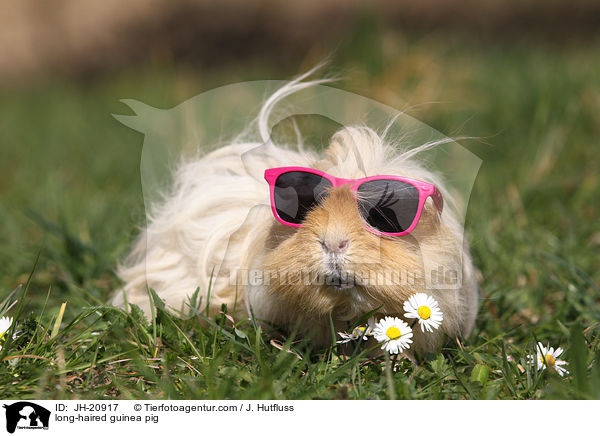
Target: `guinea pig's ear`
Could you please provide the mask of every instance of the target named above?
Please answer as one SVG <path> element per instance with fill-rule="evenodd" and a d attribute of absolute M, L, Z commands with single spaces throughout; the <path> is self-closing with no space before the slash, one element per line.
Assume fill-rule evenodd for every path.
<path fill-rule="evenodd" d="M 359 130 L 347 127 L 339 130 L 331 137 L 330 143 L 325 152 L 326 158 L 331 162 L 332 166 L 348 166 L 351 162 L 353 167 L 357 167 L 364 173 L 363 157 L 361 155 L 361 150 L 367 152 L 369 148 L 368 139 Z"/>
<path fill-rule="evenodd" d="M 338 132 L 336 132 L 331 138 L 328 146 L 325 151 L 325 156 L 331 160 L 331 161 L 335 161 L 347 155 L 348 151 L 339 140 Z"/>
<path fill-rule="evenodd" d="M 430 231 L 440 226 L 442 212 L 435 204 L 432 198 L 433 197 L 429 197 L 424 204 L 420 219 L 417 228 L 422 229 L 426 229 Z"/>

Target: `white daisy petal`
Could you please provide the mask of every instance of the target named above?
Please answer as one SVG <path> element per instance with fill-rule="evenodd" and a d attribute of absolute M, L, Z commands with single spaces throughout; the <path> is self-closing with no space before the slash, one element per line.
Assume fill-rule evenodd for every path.
<path fill-rule="evenodd" d="M 11 325 L 12 325 L 13 319 L 8 317 L 3 317 L 1 318 L 0 319 L 0 342 L 1 342 L 7 338 L 5 336 Z"/>
<path fill-rule="evenodd" d="M 373 335 L 378 342 L 382 343 L 381 349 L 385 350 L 392 354 L 397 354 L 409 348 L 412 341 L 413 332 L 406 322 L 398 318 L 387 316 L 376 324 L 373 330 Z"/>
<path fill-rule="evenodd" d="M 536 353 L 535 360 L 537 363 L 537 370 L 546 369 L 553 369 L 561 376 L 568 374 L 570 372 L 561 366 L 569 364 L 565 361 L 557 358 L 564 350 L 560 347 L 556 348 L 548 346 L 545 346 L 539 341 L 536 346 Z M 534 355 L 529 355 L 527 359 L 529 363 L 533 362 Z"/>
<path fill-rule="evenodd" d="M 368 325 L 367 330 L 368 330 L 367 334 L 371 335 L 374 328 L 377 323 L 377 321 L 375 317 L 373 316 L 369 318 L 367 322 Z"/>
<path fill-rule="evenodd" d="M 361 338 L 366 341 L 371 334 L 372 336 L 372 331 L 376 323 L 376 321 L 374 317 L 369 318 L 367 326 L 359 326 L 355 327 L 351 333 L 339 332 L 338 333 L 342 339 L 339 340 L 335 343 L 344 343 Z"/>
<path fill-rule="evenodd" d="M 0 333 L 5 333 L 10 327 L 12 323 L 13 319 L 8 317 L 4 317 L 0 318 Z"/>
<path fill-rule="evenodd" d="M 569 374 L 569 371 L 563 368 L 557 364 L 554 367 L 554 368 L 559 375 L 562 376 L 565 374 Z"/>
<path fill-rule="evenodd" d="M 347 334 L 343 332 L 338 332 L 338 336 L 339 334 L 342 339 L 338 340 L 339 341 L 335 342 L 339 344 L 348 342 L 351 340 L 352 340 L 352 335 Z"/>
<path fill-rule="evenodd" d="M 418 293 L 413 295 L 406 301 L 405 301 L 403 306 L 406 318 L 416 318 L 423 333 L 426 329 L 429 333 L 438 328 L 443 320 L 443 315 L 436 300 L 432 297 L 424 293 Z"/>

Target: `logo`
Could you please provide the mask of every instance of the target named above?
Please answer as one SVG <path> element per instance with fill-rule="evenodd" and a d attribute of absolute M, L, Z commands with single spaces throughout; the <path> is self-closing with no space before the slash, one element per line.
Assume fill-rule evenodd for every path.
<path fill-rule="evenodd" d="M 6 428 L 9 433 L 14 433 L 16 429 L 48 429 L 49 421 L 51 412 L 43 407 L 31 402 L 22 401 L 8 405 L 4 405 L 6 417 Z"/>

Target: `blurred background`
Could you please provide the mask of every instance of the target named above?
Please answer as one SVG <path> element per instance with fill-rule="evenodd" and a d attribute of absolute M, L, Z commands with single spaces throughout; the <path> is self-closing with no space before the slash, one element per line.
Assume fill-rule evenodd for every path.
<path fill-rule="evenodd" d="M 113 272 L 144 220 L 139 168 L 143 136 L 120 124 L 110 114 L 131 112 L 118 100 L 130 97 L 160 108 L 169 108 L 213 87 L 249 80 L 288 79 L 328 57 L 326 73 L 342 77 L 334 85 L 404 110 L 445 134 L 475 136 L 481 139 L 462 143 L 484 160 L 466 217 L 476 263 L 482 273 L 484 301 L 491 313 L 511 309 L 510 321 L 528 320 L 561 310 L 555 306 L 571 283 L 586 289 L 600 280 L 599 160 L 600 116 L 600 2 L 592 0 L 531 0 L 511 1 L 439 0 L 362 2 L 337 0 L 291 2 L 226 0 L 126 0 L 56 0 L 49 2 L 30 0 L 0 1 L 0 292 L 7 293 L 26 280 L 39 254 L 39 261 L 30 292 L 32 310 L 41 306 L 50 287 L 52 301 L 70 301 L 66 313 L 89 301 L 102 302 L 118 284 Z M 585 301 L 599 301 L 593 293 Z"/>

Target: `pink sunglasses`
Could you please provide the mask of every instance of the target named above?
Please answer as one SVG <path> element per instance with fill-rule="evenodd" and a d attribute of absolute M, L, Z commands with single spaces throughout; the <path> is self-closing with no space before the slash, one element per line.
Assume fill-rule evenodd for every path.
<path fill-rule="evenodd" d="M 357 179 L 348 179 L 338 178 L 318 170 L 300 167 L 283 167 L 267 169 L 264 176 L 270 187 L 270 198 L 273 214 L 280 223 L 295 227 L 300 227 L 308 212 L 325 197 L 330 189 L 348 184 L 351 191 L 356 193 L 356 199 L 360 215 L 366 223 L 369 230 L 378 235 L 400 236 L 407 234 L 414 230 L 420 218 L 426 199 L 431 196 L 436 207 L 441 213 L 443 206 L 443 200 L 440 191 L 432 184 L 402 177 L 381 175 Z"/>

